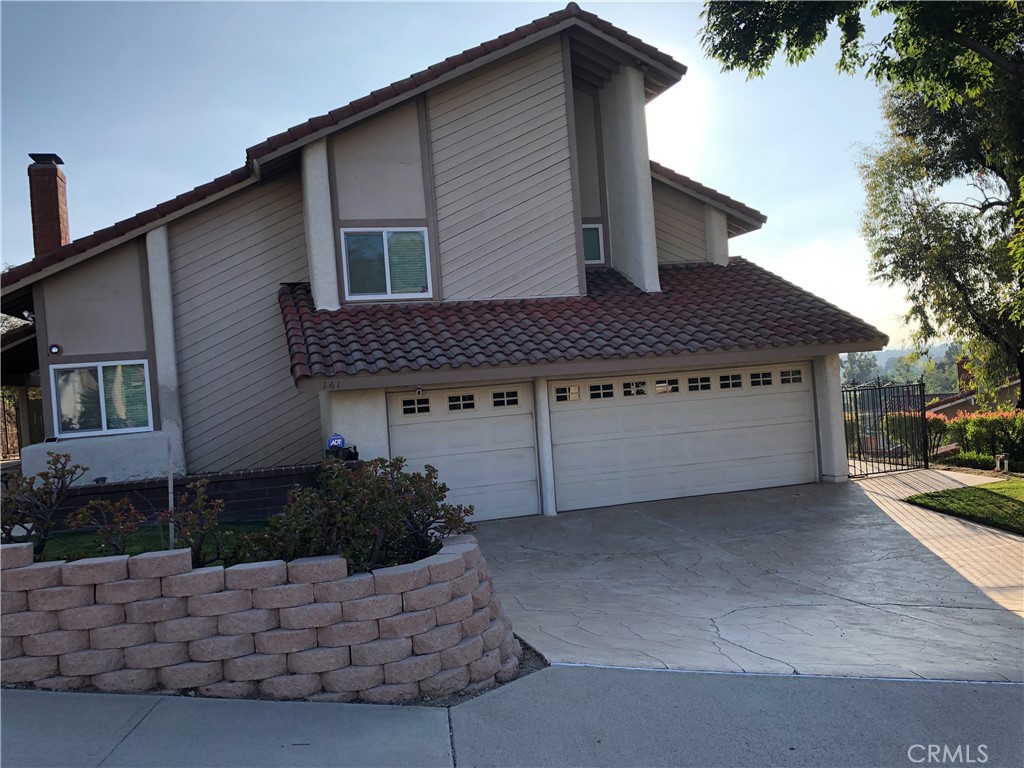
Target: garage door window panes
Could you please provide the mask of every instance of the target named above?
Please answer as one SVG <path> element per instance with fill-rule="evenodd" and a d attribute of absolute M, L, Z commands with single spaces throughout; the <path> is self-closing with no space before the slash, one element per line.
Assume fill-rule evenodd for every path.
<path fill-rule="evenodd" d="M 519 405 L 518 390 L 512 391 L 492 392 L 492 403 L 493 407 L 507 407 Z"/>
<path fill-rule="evenodd" d="M 448 411 L 458 411 L 473 410 L 475 407 L 475 399 L 473 394 L 463 394 L 459 395 L 450 395 L 448 398 Z"/>
<path fill-rule="evenodd" d="M 772 372 L 755 372 L 750 374 L 750 383 L 751 387 L 763 387 L 772 385 Z"/>
<path fill-rule="evenodd" d="M 796 384 L 802 382 L 802 369 L 792 369 L 790 370 L 784 370 L 780 372 L 780 382 L 783 384 Z"/>
<path fill-rule="evenodd" d="M 628 397 L 647 395 L 647 386 L 645 381 L 629 381 L 627 382 L 623 382 L 623 396 Z"/>
<path fill-rule="evenodd" d="M 679 380 L 676 378 L 670 378 L 672 379 L 656 380 L 655 390 L 656 394 L 660 394 L 679 393 Z"/>
<path fill-rule="evenodd" d="M 688 391 L 692 392 L 701 391 L 707 391 L 711 389 L 711 380 L 710 376 L 700 376 L 696 377 L 688 377 L 687 382 Z"/>
<path fill-rule="evenodd" d="M 589 393 L 590 399 L 599 399 L 614 398 L 614 385 L 610 383 L 602 383 L 600 384 L 594 384 L 589 386 Z"/>
<path fill-rule="evenodd" d="M 742 374 L 728 374 L 719 376 L 719 383 L 720 389 L 736 389 L 742 387 Z"/>
<path fill-rule="evenodd" d="M 555 396 L 556 402 L 561 402 L 576 401 L 580 400 L 580 389 L 578 385 L 568 385 L 570 386 L 555 387 Z"/>
<path fill-rule="evenodd" d="M 402 400 L 402 408 L 403 414 L 408 415 L 429 413 L 429 398 L 411 398 Z"/>

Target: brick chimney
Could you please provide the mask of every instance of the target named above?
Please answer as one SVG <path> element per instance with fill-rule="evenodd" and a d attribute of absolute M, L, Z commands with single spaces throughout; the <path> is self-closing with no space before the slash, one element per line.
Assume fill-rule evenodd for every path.
<path fill-rule="evenodd" d="M 58 166 L 64 163 L 58 155 L 49 153 L 30 153 L 30 157 L 33 161 L 28 168 L 35 257 L 49 253 L 70 241 L 66 193 L 66 178 Z"/>

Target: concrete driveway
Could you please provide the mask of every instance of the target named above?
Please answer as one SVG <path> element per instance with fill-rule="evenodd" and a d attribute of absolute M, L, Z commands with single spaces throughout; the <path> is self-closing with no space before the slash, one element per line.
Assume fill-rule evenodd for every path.
<path fill-rule="evenodd" d="M 918 490 L 992 481 L 988 477 L 926 470 L 840 485 L 820 484 L 619 506 L 564 514 L 481 523 L 478 533 L 498 590 L 520 636 L 553 663 L 575 663 L 647 668 L 988 681 L 1024 681 L 1024 539 L 914 508 L 898 500 Z"/>

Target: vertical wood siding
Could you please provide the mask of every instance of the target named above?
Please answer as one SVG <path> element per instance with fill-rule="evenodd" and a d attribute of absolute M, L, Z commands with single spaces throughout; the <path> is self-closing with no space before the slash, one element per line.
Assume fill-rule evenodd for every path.
<path fill-rule="evenodd" d="M 580 292 L 573 207 L 566 89 L 560 43 L 556 40 L 428 96 L 429 135 L 433 162 L 443 295 L 446 300 L 576 295 Z"/>
<path fill-rule="evenodd" d="M 300 179 L 295 176 L 250 188 L 169 227 L 176 344 L 186 454 L 189 472 L 223 471 L 313 462 L 321 458 L 320 410 L 316 393 L 299 393 L 293 385 L 277 295 L 280 283 L 308 280 Z"/>
<path fill-rule="evenodd" d="M 659 263 L 679 263 L 707 261 L 707 251 L 703 205 L 666 185 L 653 181 L 653 191 L 656 237 Z"/>

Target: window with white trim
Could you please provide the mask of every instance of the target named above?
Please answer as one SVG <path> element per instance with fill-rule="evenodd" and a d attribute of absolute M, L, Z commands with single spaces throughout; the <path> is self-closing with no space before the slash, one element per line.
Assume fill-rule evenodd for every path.
<path fill-rule="evenodd" d="M 589 395 L 590 399 L 602 399 L 614 397 L 614 385 L 610 383 L 603 383 L 601 384 L 593 384 L 589 386 Z"/>
<path fill-rule="evenodd" d="M 460 395 L 452 395 L 448 396 L 448 410 L 452 411 L 471 410 L 475 409 L 475 398 L 473 394 L 462 394 Z"/>
<path fill-rule="evenodd" d="M 428 298 L 432 296 L 431 274 L 427 232 L 426 228 L 360 228 L 342 229 L 341 241 L 345 280 L 345 295 L 347 299 L 381 299 Z"/>
<path fill-rule="evenodd" d="M 430 409 L 429 404 L 429 398 L 423 397 L 402 399 L 402 410 L 404 415 L 411 415 L 425 413 L 429 413 Z"/>
<path fill-rule="evenodd" d="M 688 377 L 687 381 L 688 391 L 707 391 L 711 389 L 711 380 L 710 376 L 699 376 L 695 377 Z"/>
<path fill-rule="evenodd" d="M 492 407 L 509 407 L 519 405 L 518 390 L 511 391 L 504 391 L 492 392 Z"/>
<path fill-rule="evenodd" d="M 630 381 L 628 382 L 623 382 L 623 396 L 629 397 L 634 396 L 641 396 L 647 394 L 647 386 L 645 381 Z"/>
<path fill-rule="evenodd" d="M 55 431 L 57 437 L 67 437 L 152 431 L 152 405 L 149 393 L 148 362 L 143 360 L 55 365 L 51 369 Z"/>
<path fill-rule="evenodd" d="M 780 371 L 780 382 L 783 384 L 794 384 L 802 382 L 802 369 L 792 369 L 790 370 L 784 370 Z"/>
<path fill-rule="evenodd" d="M 656 380 L 655 389 L 655 394 L 660 394 L 679 393 L 679 380 L 676 378 L 669 378 L 671 379 Z"/>
<path fill-rule="evenodd" d="M 725 389 L 742 388 L 742 374 L 727 374 L 719 376 L 719 385 L 720 389 Z"/>
<path fill-rule="evenodd" d="M 772 386 L 772 374 L 769 370 L 765 372 L 754 372 L 750 374 L 750 383 L 751 387 L 761 387 Z"/>
<path fill-rule="evenodd" d="M 568 386 L 555 387 L 555 398 L 556 402 L 576 401 L 580 400 L 580 389 L 578 385 L 568 385 Z"/>
<path fill-rule="evenodd" d="M 599 224 L 585 224 L 582 228 L 582 235 L 584 254 L 584 263 L 596 265 L 605 263 L 603 244 L 603 227 Z"/>

